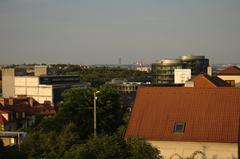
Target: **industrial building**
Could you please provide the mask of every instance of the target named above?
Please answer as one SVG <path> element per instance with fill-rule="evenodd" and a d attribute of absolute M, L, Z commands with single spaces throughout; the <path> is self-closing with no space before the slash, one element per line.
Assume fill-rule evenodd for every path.
<path fill-rule="evenodd" d="M 38 66 L 34 68 L 36 69 L 34 75 L 30 76 L 26 74 L 26 69 L 22 68 L 8 68 L 2 69 L 2 85 L 3 89 L 2 96 L 5 98 L 24 96 L 28 97 L 32 97 L 37 101 L 40 103 L 49 102 L 50 102 L 52 106 L 53 104 L 58 102 L 61 100 L 61 96 L 64 90 L 65 90 L 72 87 L 79 87 L 83 85 L 80 82 L 80 77 L 78 76 L 64 76 L 48 75 L 47 67 L 40 67 Z"/>
<path fill-rule="evenodd" d="M 154 62 L 152 65 L 152 75 L 153 79 L 152 83 L 155 84 L 159 84 L 163 85 L 165 84 L 167 85 L 172 84 L 176 84 L 175 81 L 175 79 L 182 78 L 182 77 L 175 77 L 175 70 L 178 69 L 178 73 L 181 69 L 183 69 L 182 72 L 188 72 L 190 72 L 185 69 L 190 69 L 191 75 L 194 76 L 200 73 L 207 73 L 207 71 L 209 64 L 209 60 L 204 57 L 206 56 L 199 56 L 187 55 L 183 55 L 185 56 L 180 56 L 179 59 L 169 59 L 157 60 L 155 64 Z M 183 77 L 188 77 L 190 79 L 189 75 L 187 74 Z M 189 79 L 185 78 L 183 78 L 186 80 L 181 82 L 183 83 Z M 183 74 L 183 73 L 178 74 L 181 76 L 183 76 Z M 180 83 L 178 82 L 177 82 L 178 84 Z"/>

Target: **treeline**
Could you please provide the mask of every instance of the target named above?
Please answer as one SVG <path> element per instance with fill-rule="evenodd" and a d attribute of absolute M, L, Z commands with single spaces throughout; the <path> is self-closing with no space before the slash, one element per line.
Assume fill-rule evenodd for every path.
<path fill-rule="evenodd" d="M 151 79 L 150 73 L 146 72 L 139 71 L 131 69 L 116 67 L 113 68 L 109 67 L 96 67 L 82 68 L 81 66 L 77 65 L 55 65 L 54 64 L 53 69 L 56 74 L 63 75 L 79 75 L 82 81 L 86 82 L 90 82 L 95 86 L 99 86 L 103 84 L 108 81 L 111 81 L 111 79 L 116 78 L 124 78 L 130 81 L 148 82 L 152 80 Z"/>

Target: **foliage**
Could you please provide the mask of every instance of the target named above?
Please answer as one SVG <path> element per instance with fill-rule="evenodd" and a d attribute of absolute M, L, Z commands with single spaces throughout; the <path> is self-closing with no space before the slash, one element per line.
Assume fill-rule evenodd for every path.
<path fill-rule="evenodd" d="M 159 159 L 160 157 L 159 151 L 155 148 L 154 148 L 143 139 L 141 138 L 130 138 L 130 139 L 126 141 L 122 138 L 116 137 L 117 136 L 113 136 L 101 135 L 103 136 L 99 136 L 96 138 L 92 138 L 88 140 L 86 144 L 79 145 L 72 150 L 67 152 L 64 156 L 63 158 L 66 159 L 70 158 L 73 159 L 79 159 L 77 158 L 86 159 L 110 159 L 108 158 L 115 159 Z"/>
<path fill-rule="evenodd" d="M 78 158 L 85 159 L 111 159 L 123 159 L 127 158 L 127 153 L 126 145 L 124 140 L 116 137 L 114 136 L 109 136 L 107 135 L 103 136 L 101 135 L 96 138 L 92 138 L 88 140 L 85 144 L 80 145 L 74 148 L 73 150 L 66 153 L 63 158 L 66 159 L 70 158 L 73 159 L 80 159 Z"/>
<path fill-rule="evenodd" d="M 53 131 L 47 132 L 33 132 L 29 134 L 21 145 L 22 149 L 22 151 L 26 154 L 27 158 L 39 158 L 40 156 L 44 158 L 61 158 L 62 155 L 73 145 L 78 143 L 79 137 L 77 133 L 76 132 L 76 126 L 72 123 L 70 123 L 64 127 L 63 130 L 58 133 Z"/>
<path fill-rule="evenodd" d="M 55 65 L 53 68 L 55 73 L 59 74 L 78 75 L 79 75 L 82 81 L 87 82 L 91 82 L 93 86 L 99 86 L 103 84 L 105 84 L 105 82 L 109 81 L 114 78 L 125 78 L 129 81 L 137 81 L 144 82 L 151 81 L 151 78 L 150 73 L 139 71 L 131 69 L 122 68 L 118 67 L 113 68 L 109 67 L 98 67 L 82 68 L 81 66 L 77 65 Z"/>
<path fill-rule="evenodd" d="M 5 148 L 3 142 L 0 138 L 0 159 L 23 159 L 24 157 L 24 155 L 18 151 L 18 146 L 6 146 Z"/>
<path fill-rule="evenodd" d="M 68 149 L 77 144 L 80 144 L 86 141 L 93 132 L 93 93 L 95 90 L 91 88 L 74 88 L 69 90 L 64 93 L 64 102 L 55 116 L 44 119 L 39 125 L 29 132 L 27 137 L 22 144 L 23 150 L 28 157 L 29 158 L 35 158 L 40 156 L 50 158 L 60 158 Z M 99 88 L 100 93 L 97 96 L 97 132 L 111 135 L 116 131 L 119 126 L 123 124 L 123 116 L 125 112 L 119 101 L 119 95 L 116 91 L 109 87 L 106 86 Z"/>
<path fill-rule="evenodd" d="M 58 131 L 60 130 L 62 125 L 71 122 L 75 123 L 78 128 L 79 132 L 81 138 L 84 139 L 88 136 L 93 133 L 93 92 L 96 90 L 89 88 L 85 89 L 79 88 L 74 88 L 65 92 L 64 97 L 64 101 L 63 105 L 59 109 L 59 111 L 53 119 L 48 119 L 51 120 L 43 124 L 42 128 L 46 131 L 55 129 Z M 103 87 L 99 88 L 100 93 L 97 96 L 97 133 L 104 132 L 110 134 L 116 131 L 116 130 L 123 122 L 123 117 L 125 110 L 120 104 L 119 100 L 120 96 L 116 91 L 109 87 Z"/>
<path fill-rule="evenodd" d="M 154 148 L 142 138 L 132 137 L 134 138 L 129 138 L 127 141 L 128 147 L 129 153 L 130 151 L 130 155 L 129 159 L 159 159 L 161 158 L 159 150 L 156 148 Z"/>

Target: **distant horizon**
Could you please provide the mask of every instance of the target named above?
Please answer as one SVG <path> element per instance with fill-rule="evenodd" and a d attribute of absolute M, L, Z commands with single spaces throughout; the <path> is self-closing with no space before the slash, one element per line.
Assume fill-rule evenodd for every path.
<path fill-rule="evenodd" d="M 16 63 L 12 64 L 0 64 L 0 66 L 5 66 L 20 65 L 59 65 L 57 64 L 62 65 L 82 65 L 91 66 L 98 65 L 115 66 L 119 66 L 134 65 L 138 65 L 135 63 L 131 63 L 115 64 L 99 64 L 101 63 L 92 64 L 76 63 Z M 214 63 L 210 64 L 210 66 L 213 65 L 240 65 L 240 61 L 239 63 Z M 144 67 L 146 65 L 150 65 L 153 63 L 143 63 Z"/>
<path fill-rule="evenodd" d="M 36 1 L 30 0 L 0 0 L 0 63 L 4 64 L 15 63 L 76 63 L 89 65 L 96 64 L 118 64 L 120 58 L 122 63 L 130 64 L 140 60 L 144 63 L 152 63 L 156 60 L 165 58 L 174 59 L 181 55 L 191 54 L 196 55 L 203 55 L 210 60 L 210 64 L 219 63 L 240 63 L 240 0 L 203 0 L 199 1 L 185 0 L 174 0 L 170 1 L 166 0 L 123 0 L 119 1 L 105 0 L 83 0 L 79 1 L 73 0 L 40 0 Z"/>

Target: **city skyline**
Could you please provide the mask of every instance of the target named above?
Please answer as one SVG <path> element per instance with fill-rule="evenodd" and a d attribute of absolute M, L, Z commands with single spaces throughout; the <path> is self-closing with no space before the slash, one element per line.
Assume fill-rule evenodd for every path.
<path fill-rule="evenodd" d="M 199 1 L 185 0 L 181 1 L 153 0 L 148 1 L 144 0 L 118 1 L 104 0 L 100 1 L 94 0 L 85 0 L 80 1 L 72 0 L 68 1 L 58 0 L 41 0 L 37 1 L 25 0 L 16 0 L 8 1 L 4 0 L 0 2 L 0 64 L 29 63 L 62 63 L 85 64 L 117 64 L 121 58 L 121 64 L 129 64 L 141 60 L 145 63 L 151 63 L 158 59 L 169 58 L 174 59 L 181 55 L 203 55 L 210 60 L 210 64 L 215 63 L 239 63 L 240 59 L 240 47 L 239 43 L 240 39 L 240 22 L 239 18 L 240 14 L 240 1 L 236 0 L 214 0 L 210 1 L 206 0 Z"/>

